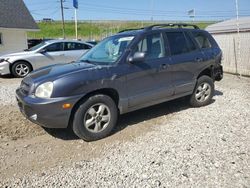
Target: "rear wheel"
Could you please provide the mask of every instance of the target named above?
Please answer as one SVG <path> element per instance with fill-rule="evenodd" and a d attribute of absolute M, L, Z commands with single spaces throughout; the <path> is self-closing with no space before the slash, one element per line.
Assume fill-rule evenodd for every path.
<path fill-rule="evenodd" d="M 32 70 L 31 65 L 28 63 L 24 61 L 19 61 L 15 63 L 14 64 L 11 68 L 11 72 L 13 76 L 20 78 L 22 78 L 28 75 Z"/>
<path fill-rule="evenodd" d="M 209 77 L 204 75 L 205 76 L 201 76 L 197 81 L 197 83 L 193 93 L 191 97 L 190 98 L 190 104 L 195 107 L 199 107 L 207 105 L 211 103 L 212 98 L 214 94 L 214 83 L 212 79 L 212 78 Z"/>
<path fill-rule="evenodd" d="M 84 139 L 86 141 L 92 141 L 100 139 L 105 137 L 109 135 L 116 124 L 117 120 L 118 112 L 117 107 L 115 103 L 110 97 L 105 95 L 99 94 L 100 95 L 96 95 L 92 96 L 82 103 L 76 111 L 74 116 L 73 125 L 73 130 L 76 135 L 80 138 Z"/>

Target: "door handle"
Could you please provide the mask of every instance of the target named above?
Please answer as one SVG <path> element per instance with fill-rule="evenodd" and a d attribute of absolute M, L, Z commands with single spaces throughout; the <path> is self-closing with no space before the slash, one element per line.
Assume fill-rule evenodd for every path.
<path fill-rule="evenodd" d="M 195 62 L 202 62 L 203 60 L 203 58 L 197 58 L 196 57 Z"/>

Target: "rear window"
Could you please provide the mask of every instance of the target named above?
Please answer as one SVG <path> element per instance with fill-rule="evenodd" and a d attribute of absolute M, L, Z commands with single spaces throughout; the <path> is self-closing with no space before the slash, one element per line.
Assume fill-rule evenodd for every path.
<path fill-rule="evenodd" d="M 205 49 L 206 48 L 211 48 L 212 46 L 208 38 L 204 33 L 200 32 L 192 32 L 192 34 L 194 37 L 196 41 L 200 47 L 201 48 Z"/>

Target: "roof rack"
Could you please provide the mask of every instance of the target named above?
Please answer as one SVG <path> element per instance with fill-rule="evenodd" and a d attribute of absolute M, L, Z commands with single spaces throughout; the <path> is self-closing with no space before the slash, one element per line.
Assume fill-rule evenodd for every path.
<path fill-rule="evenodd" d="M 132 31 L 144 29 L 145 28 L 136 28 L 132 29 L 125 29 L 118 32 L 119 33 L 130 31 Z"/>
<path fill-rule="evenodd" d="M 165 27 L 175 27 L 182 28 L 191 26 L 192 27 L 195 29 L 201 29 L 196 25 L 192 24 L 180 23 L 169 23 L 167 24 L 157 24 L 149 26 L 142 28 L 126 29 L 122 30 L 117 33 L 120 33 L 130 31 L 141 30 L 145 29 L 146 30 L 151 30 L 156 27 L 158 28 Z"/>
<path fill-rule="evenodd" d="M 201 29 L 196 25 L 192 24 L 180 23 L 170 23 L 166 24 L 157 24 L 146 27 L 144 28 L 147 30 L 151 30 L 155 27 L 176 27 L 181 28 L 190 26 L 194 28 L 195 29 Z"/>

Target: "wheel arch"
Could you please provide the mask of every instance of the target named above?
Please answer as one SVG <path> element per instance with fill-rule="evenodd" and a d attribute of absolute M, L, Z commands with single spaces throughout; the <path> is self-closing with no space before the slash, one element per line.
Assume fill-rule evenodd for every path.
<path fill-rule="evenodd" d="M 69 122 L 68 127 L 71 126 L 72 126 L 73 121 L 74 117 L 74 115 L 79 106 L 86 100 L 90 97 L 94 95 L 101 94 L 106 95 L 112 98 L 114 101 L 117 107 L 117 108 L 119 112 L 119 106 L 118 108 L 119 100 L 119 94 L 116 89 L 110 88 L 103 88 L 99 89 L 92 91 L 88 93 L 78 100 L 74 106 L 73 107 L 70 114 Z"/>
<path fill-rule="evenodd" d="M 214 79 L 213 71 L 214 73 L 213 69 L 214 71 L 214 66 L 210 66 L 204 69 L 198 74 L 197 79 L 198 80 L 201 76 L 205 75 L 210 77 L 210 78 Z"/>
<path fill-rule="evenodd" d="M 10 71 L 14 65 L 19 62 L 25 62 L 29 64 L 31 68 L 31 72 L 32 71 L 34 70 L 32 64 L 28 61 L 23 59 L 20 59 L 16 60 L 12 63 L 10 65 Z"/>

